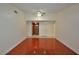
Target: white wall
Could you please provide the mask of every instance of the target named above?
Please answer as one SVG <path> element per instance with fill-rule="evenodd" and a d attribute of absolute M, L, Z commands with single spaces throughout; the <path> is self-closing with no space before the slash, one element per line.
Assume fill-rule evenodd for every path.
<path fill-rule="evenodd" d="M 53 37 L 54 33 L 54 26 L 53 22 L 39 22 L 39 36 L 42 36 Z"/>
<path fill-rule="evenodd" d="M 56 30 L 57 38 L 66 45 L 79 54 L 79 4 L 77 4 L 72 6 L 68 8 L 67 8 L 62 11 L 58 13 L 56 21 Z"/>
<path fill-rule="evenodd" d="M 8 52 L 8 51 L 14 47 L 20 42 L 23 41 L 21 40 L 25 38 L 24 37 L 26 34 L 26 25 L 24 19 L 24 14 L 20 11 L 12 6 L 11 6 L 8 4 L 0 4 L 0 50 L 4 51 L 2 53 L 4 54 Z M 18 12 L 18 14 L 15 14 L 14 11 L 15 10 L 19 11 Z"/>

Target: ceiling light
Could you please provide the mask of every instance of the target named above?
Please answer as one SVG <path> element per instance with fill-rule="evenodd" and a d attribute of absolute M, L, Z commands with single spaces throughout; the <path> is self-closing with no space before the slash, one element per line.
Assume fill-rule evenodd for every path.
<path fill-rule="evenodd" d="M 40 11 L 38 11 L 37 14 L 37 16 L 41 16 L 42 15 Z"/>

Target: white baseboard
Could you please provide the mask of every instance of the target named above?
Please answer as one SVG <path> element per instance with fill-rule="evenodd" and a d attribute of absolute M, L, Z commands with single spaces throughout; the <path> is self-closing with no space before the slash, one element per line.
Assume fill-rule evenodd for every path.
<path fill-rule="evenodd" d="M 55 38 L 55 36 L 42 36 L 35 35 L 31 36 L 27 36 L 27 38 Z"/>
<path fill-rule="evenodd" d="M 5 55 L 14 48 L 23 41 L 28 37 L 24 37 L 14 45 L 8 50 L 4 53 Z"/>
<path fill-rule="evenodd" d="M 73 51 L 78 54 L 79 54 L 74 48 L 70 48 L 72 47 L 68 45 L 63 41 L 60 39 L 62 38 L 56 37 L 56 39 L 65 45 Z"/>

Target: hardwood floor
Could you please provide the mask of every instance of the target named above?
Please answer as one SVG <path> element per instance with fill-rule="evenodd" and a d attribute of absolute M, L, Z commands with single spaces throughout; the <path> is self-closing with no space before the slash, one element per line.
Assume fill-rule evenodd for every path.
<path fill-rule="evenodd" d="M 75 55 L 77 54 L 70 49 L 64 45 L 55 38 L 26 38 L 26 39 L 13 49 L 9 52 L 8 51 L 7 55 Z"/>

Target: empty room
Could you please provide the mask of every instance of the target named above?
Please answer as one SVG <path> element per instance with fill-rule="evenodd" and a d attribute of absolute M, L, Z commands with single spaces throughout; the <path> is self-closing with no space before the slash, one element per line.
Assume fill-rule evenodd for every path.
<path fill-rule="evenodd" d="M 79 28 L 79 4 L 77 3 L 0 3 L 0 55 L 78 55 L 79 53 L 79 30 L 78 32 Z"/>

